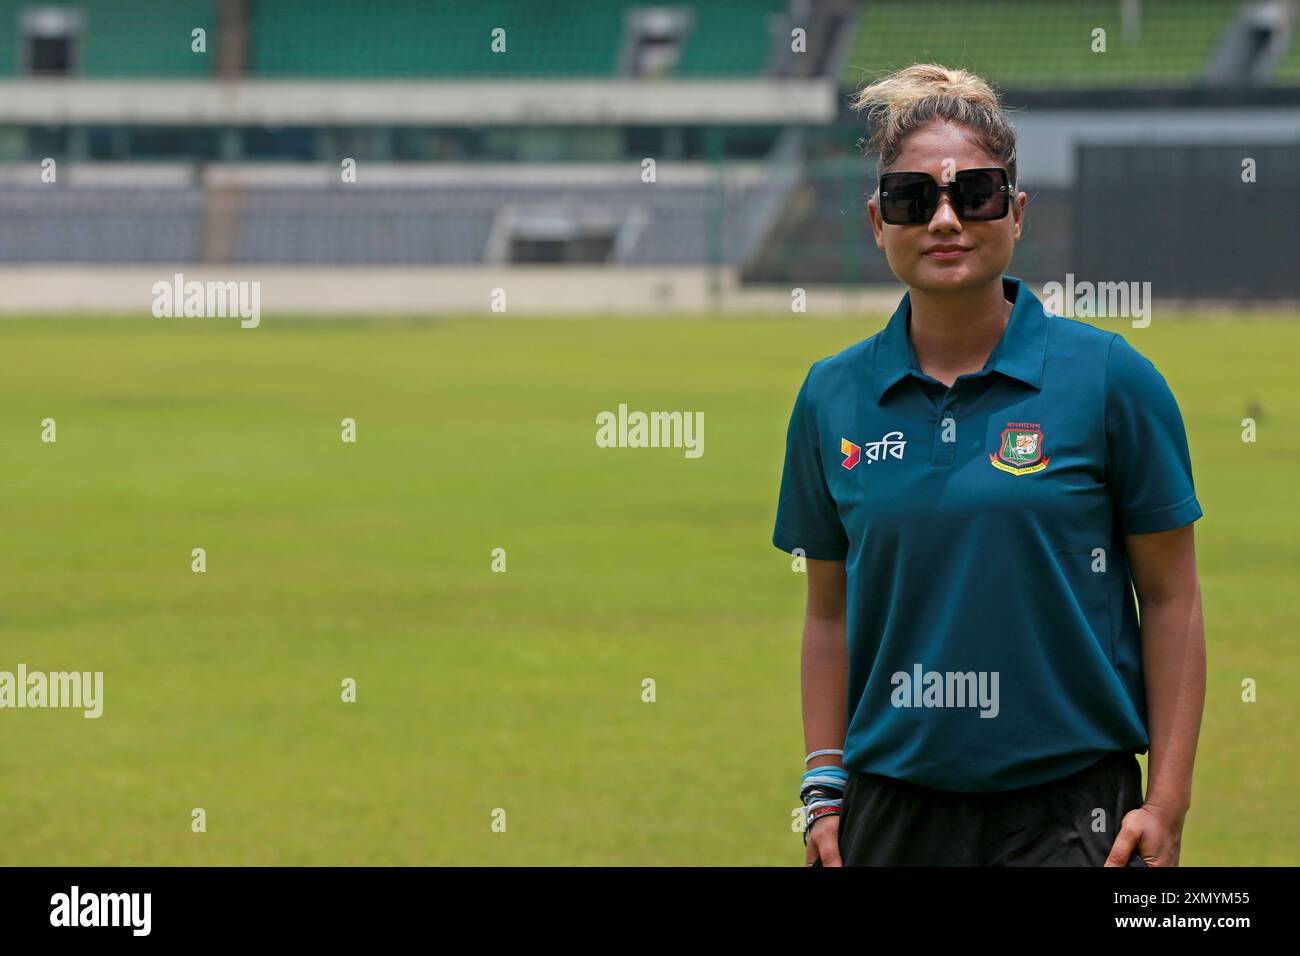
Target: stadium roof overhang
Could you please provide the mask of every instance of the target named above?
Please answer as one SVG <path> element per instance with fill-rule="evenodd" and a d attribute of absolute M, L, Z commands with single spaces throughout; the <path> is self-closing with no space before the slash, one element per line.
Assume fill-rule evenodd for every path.
<path fill-rule="evenodd" d="M 327 83 L 316 82 L 242 81 L 238 82 L 29 80 L 0 83 L 0 123 L 179 125 L 567 125 L 741 123 L 764 124 L 820 124 L 834 121 L 838 107 L 836 83 L 826 79 L 718 81 L 656 81 L 608 79 L 598 81 Z"/>

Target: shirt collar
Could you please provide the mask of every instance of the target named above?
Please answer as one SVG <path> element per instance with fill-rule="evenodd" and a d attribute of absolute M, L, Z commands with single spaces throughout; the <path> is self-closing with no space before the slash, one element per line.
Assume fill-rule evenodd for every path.
<path fill-rule="evenodd" d="M 1003 275 L 1002 280 L 1005 297 L 1014 304 L 1008 324 L 980 374 L 995 371 L 1041 389 L 1048 334 L 1048 317 L 1041 302 L 1019 278 Z M 922 375 L 908 332 L 911 311 L 909 291 L 903 297 L 881 334 L 875 355 L 874 378 L 875 400 L 879 403 L 890 388 L 908 375 Z"/>

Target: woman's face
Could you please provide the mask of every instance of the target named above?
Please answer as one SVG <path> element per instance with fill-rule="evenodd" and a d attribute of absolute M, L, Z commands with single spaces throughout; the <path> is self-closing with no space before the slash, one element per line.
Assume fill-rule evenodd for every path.
<path fill-rule="evenodd" d="M 991 221 L 963 221 L 956 215 L 946 194 L 941 194 L 938 207 L 928 224 L 892 225 L 882 220 L 874 194 L 868 203 L 876 244 L 884 251 L 893 273 L 910 288 L 935 292 L 952 292 L 976 288 L 1003 275 L 1012 257 L 1015 241 L 1020 238 L 1026 194 L 1018 191 L 1005 218 Z M 939 121 L 908 134 L 898 158 L 885 172 L 913 171 L 930 173 L 939 184 L 945 183 L 945 168 L 949 175 L 963 169 L 1003 165 L 976 145 L 970 132 L 960 125 Z M 958 254 L 939 258 L 931 253 L 944 246 L 961 250 Z"/>

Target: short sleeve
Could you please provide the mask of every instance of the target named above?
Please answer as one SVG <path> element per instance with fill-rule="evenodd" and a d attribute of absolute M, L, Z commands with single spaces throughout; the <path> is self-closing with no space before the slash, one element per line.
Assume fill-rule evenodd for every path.
<path fill-rule="evenodd" d="M 819 439 L 809 397 L 810 370 L 796 398 L 787 433 L 787 445 L 779 496 L 773 542 L 776 547 L 789 553 L 801 548 L 806 557 L 819 560 L 844 560 L 848 551 L 848 542 L 835 501 L 827 485 Z"/>
<path fill-rule="evenodd" d="M 1189 450 L 1183 420 L 1169 386 L 1153 364 L 1116 333 L 1107 354 L 1105 428 L 1107 447 L 1107 475 L 1119 530 L 1125 534 L 1144 534 L 1175 529 L 1193 522 L 1204 514 L 1195 495 Z"/>

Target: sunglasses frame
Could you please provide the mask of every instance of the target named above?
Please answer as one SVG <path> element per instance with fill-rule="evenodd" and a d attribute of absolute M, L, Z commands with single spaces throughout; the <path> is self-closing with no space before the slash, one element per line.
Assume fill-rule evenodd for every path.
<path fill-rule="evenodd" d="M 954 174 L 952 182 L 941 184 L 930 174 L 918 171 L 893 171 L 881 174 L 878 180 L 879 201 L 878 208 L 884 222 L 895 225 L 924 225 L 932 219 L 939 206 L 939 194 L 947 193 L 955 214 L 967 221 L 996 221 L 1005 218 L 1011 211 L 1011 199 L 1014 194 L 1014 188 L 1006 169 L 1002 167 L 975 167 L 969 169 L 959 170 Z M 920 220 L 905 219 L 901 220 L 890 219 L 886 214 L 886 205 L 884 201 L 888 195 L 886 179 L 900 176 L 924 176 L 934 184 L 937 191 L 934 207 L 924 219 Z M 963 215 L 953 201 L 952 187 L 963 173 L 999 173 L 1002 181 L 998 188 L 1003 200 L 1002 210 L 997 216 L 983 217 Z"/>

